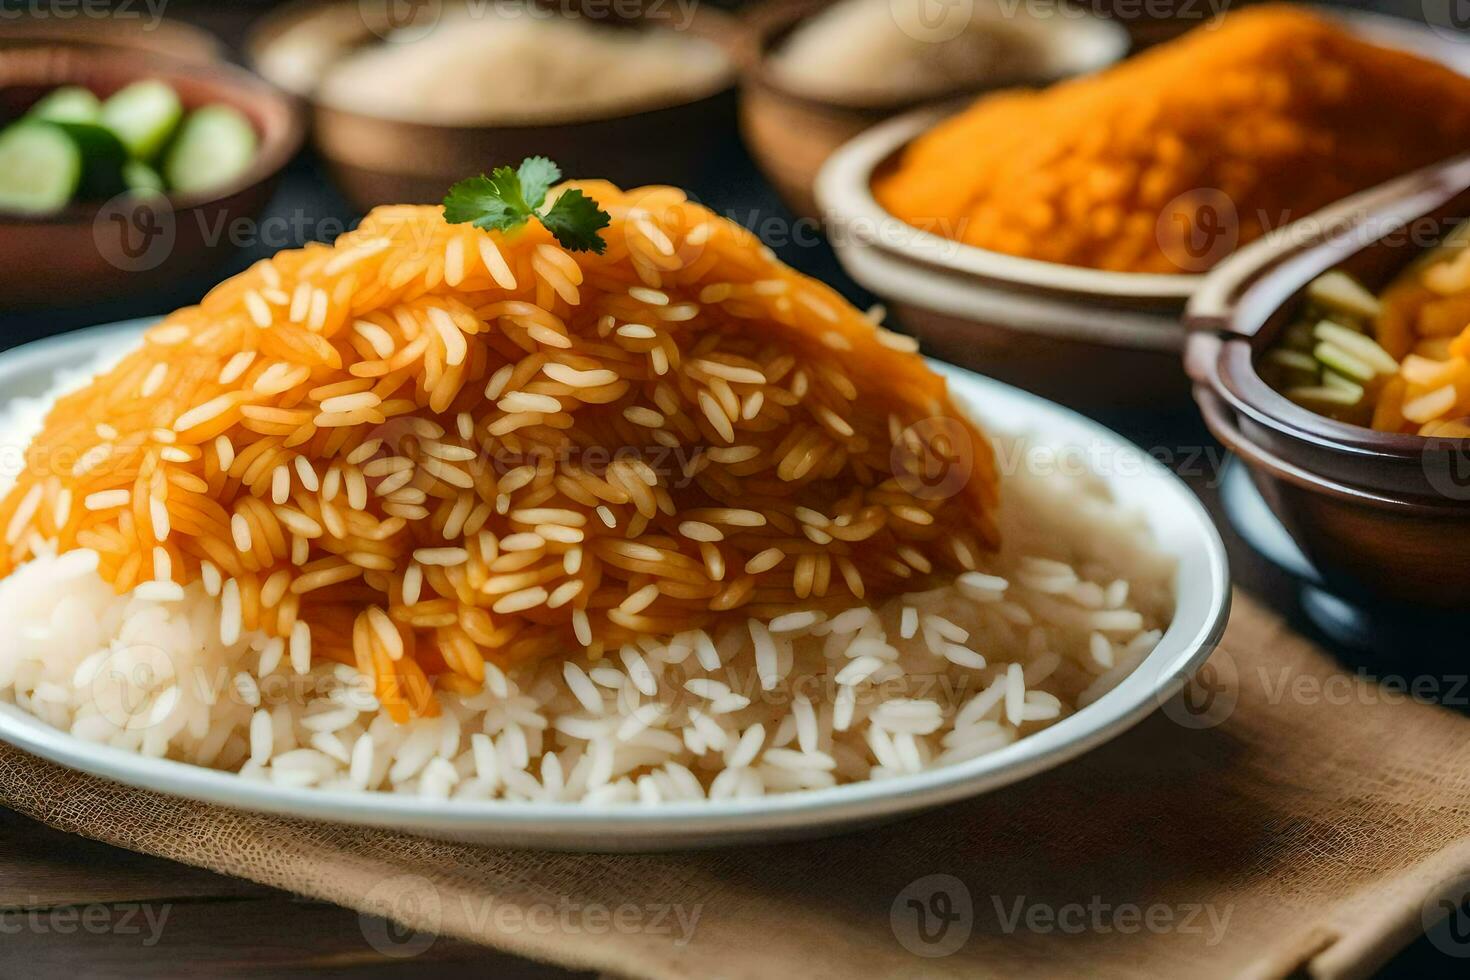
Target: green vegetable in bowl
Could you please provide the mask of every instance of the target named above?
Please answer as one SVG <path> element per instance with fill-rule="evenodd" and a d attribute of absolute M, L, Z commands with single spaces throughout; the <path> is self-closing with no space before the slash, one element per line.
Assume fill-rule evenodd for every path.
<path fill-rule="evenodd" d="M 1362 333 L 1342 326 L 1325 319 L 1316 325 L 1312 333 L 1320 343 L 1330 344 L 1348 353 L 1370 369 L 1369 377 L 1376 375 L 1392 375 L 1399 369 L 1398 362 L 1374 340 Z"/>
<path fill-rule="evenodd" d="M 148 162 L 155 157 L 172 135 L 183 115 L 183 107 L 176 92 L 166 83 L 155 79 L 131 84 L 113 94 L 102 105 L 98 122 L 114 132 L 134 158 Z"/>
<path fill-rule="evenodd" d="M 200 193 L 231 183 L 247 170 L 258 149 L 258 138 L 250 120 L 229 105 L 210 104 L 186 114 L 177 93 L 163 81 L 149 80 L 128 85 L 103 101 L 85 87 L 63 85 L 44 96 L 22 118 L 0 131 L 0 209 L 28 214 L 57 212 L 76 199 L 102 201 L 122 193 L 162 194 L 174 191 Z"/>
<path fill-rule="evenodd" d="M 59 127 L 39 121 L 23 121 L 0 133 L 0 209 L 30 214 L 43 214 L 61 209 L 69 202 L 80 184 L 83 168 L 82 154 L 76 143 Z"/>
<path fill-rule="evenodd" d="M 125 186 L 122 170 L 127 162 L 126 150 L 110 131 L 94 124 L 56 121 L 40 118 L 28 117 L 0 134 L 0 144 L 7 149 L 0 157 L 0 207 L 30 213 L 43 213 L 61 209 L 76 195 L 94 199 L 106 199 L 122 191 Z"/>
<path fill-rule="evenodd" d="M 129 160 L 122 166 L 122 179 L 128 190 L 140 194 L 162 194 L 166 191 L 163 179 L 156 170 L 142 161 Z"/>
<path fill-rule="evenodd" d="M 1354 318 L 1371 319 L 1377 316 L 1381 308 L 1379 299 L 1345 272 L 1334 270 L 1318 277 L 1308 287 L 1308 298 L 1329 312 L 1339 312 Z"/>
<path fill-rule="evenodd" d="M 49 122 L 43 124 L 58 127 L 77 145 L 82 157 L 82 175 L 77 194 L 84 199 L 105 200 L 123 191 L 125 187 L 122 171 L 129 158 L 126 149 L 113 132 L 96 124 L 73 122 Z"/>
<path fill-rule="evenodd" d="M 248 118 L 232 107 L 217 104 L 198 109 L 188 116 L 165 156 L 162 172 L 170 188 L 182 192 L 197 192 L 226 184 L 247 170 L 256 152 L 258 139 Z"/>
<path fill-rule="evenodd" d="M 1332 271 L 1317 278 L 1307 288 L 1303 316 L 1284 330 L 1278 343 L 1261 358 L 1261 376 L 1291 400 L 1317 413 L 1342 421 L 1368 425 L 1381 386 L 1399 371 L 1399 362 L 1369 335 L 1369 325 L 1380 309 L 1379 300 L 1352 277 L 1341 271 Z"/>
<path fill-rule="evenodd" d="M 101 101 L 89 90 L 79 86 L 64 86 L 51 92 L 32 107 L 28 114 L 30 118 L 52 121 L 95 124 L 100 119 Z"/>

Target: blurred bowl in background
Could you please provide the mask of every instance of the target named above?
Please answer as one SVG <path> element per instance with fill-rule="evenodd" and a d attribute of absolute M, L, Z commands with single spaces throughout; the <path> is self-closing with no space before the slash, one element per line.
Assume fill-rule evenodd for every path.
<path fill-rule="evenodd" d="M 816 182 L 816 195 L 840 262 L 857 283 L 882 298 L 899 321 L 925 344 L 927 352 L 1074 407 L 1159 408 L 1187 403 L 1189 386 L 1179 365 L 1185 337 L 1178 320 L 1185 303 L 1201 281 L 1201 276 L 1111 272 L 1022 258 L 971 246 L 921 230 L 887 213 L 870 192 L 874 175 L 892 163 L 907 143 L 946 115 L 952 107 L 930 107 L 883 123 L 846 144 L 827 161 Z"/>
<path fill-rule="evenodd" d="M 816 195 L 840 261 L 857 282 L 880 297 L 933 354 L 1078 408 L 1155 409 L 1186 405 L 1191 387 L 1179 363 L 1186 335 L 1179 322 L 1186 303 L 1204 281 L 1204 275 L 1115 272 L 1027 259 L 971 246 L 921 230 L 885 212 L 870 190 L 875 176 L 894 165 L 906 146 L 963 104 L 916 109 L 864 132 L 834 152 L 817 176 Z M 1364 39 L 1432 59 L 1470 74 L 1470 46 L 1451 41 L 1429 26 L 1395 18 L 1349 11 L 1327 12 Z M 1320 222 L 1353 202 L 1375 199 L 1371 190 L 1301 219 Z"/>
<path fill-rule="evenodd" d="M 256 217 L 267 203 L 280 173 L 300 147 L 304 136 L 302 120 L 292 99 L 252 74 L 224 63 L 201 64 L 170 60 L 155 53 L 85 45 L 0 47 L 0 120 L 18 117 L 50 90 L 62 85 L 82 85 L 102 98 L 140 79 L 159 79 L 171 85 L 187 109 L 214 103 L 227 104 L 247 116 L 256 131 L 259 146 L 248 169 L 229 183 L 203 193 L 150 196 L 122 195 L 105 202 L 77 202 L 54 214 L 31 216 L 0 212 L 0 302 L 8 309 L 78 306 L 141 293 L 183 280 L 207 269 L 233 251 L 236 222 Z"/>
<path fill-rule="evenodd" d="M 88 44 L 127 49 L 161 55 L 178 61 L 209 62 L 225 60 L 225 47 L 215 36 L 204 30 L 176 20 L 164 18 L 155 19 L 149 7 L 141 3 L 132 7 L 132 17 L 122 7 L 104 17 L 81 17 L 63 20 L 55 17 L 7 19 L 0 35 L 0 48 L 28 45 Z"/>
<path fill-rule="evenodd" d="M 375 21 L 375 4 L 305 2 L 289 4 L 262 20 L 246 42 L 251 63 L 267 77 L 299 93 L 310 105 L 313 142 L 338 186 L 353 205 L 363 211 L 385 203 L 437 203 L 455 181 L 534 154 L 554 159 L 568 176 L 596 174 L 625 186 L 653 183 L 689 184 L 704 162 L 735 138 L 735 81 L 739 68 L 749 57 L 748 33 L 739 20 L 703 6 L 687 9 L 688 22 L 675 24 L 666 9 L 650 4 L 650 13 L 618 18 L 607 30 L 636 29 L 677 31 L 715 46 L 729 62 L 728 82 L 684 102 L 632 105 L 602 115 L 563 117 L 544 112 L 535 122 L 451 124 L 390 118 L 329 104 L 317 96 L 316 81 L 322 70 L 334 60 L 390 35 L 389 27 Z M 291 60 L 275 56 L 281 44 L 297 44 L 293 33 L 306 24 L 325 42 L 318 50 L 293 52 Z"/>
<path fill-rule="evenodd" d="M 1078 11 L 1061 19 L 1061 26 L 1048 41 L 1056 46 L 1048 64 L 1023 68 L 1014 63 L 1000 66 L 1000 72 L 980 81 L 928 89 L 920 93 L 892 91 L 882 94 L 820 95 L 804 89 L 782 69 L 778 58 L 784 44 L 811 19 L 834 5 L 832 0 L 767 0 L 745 16 L 753 31 L 755 54 L 742 80 L 740 119 L 742 133 L 760 168 L 792 210 L 802 217 L 821 218 L 813 187 L 815 177 L 824 162 L 839 146 L 878 122 L 913 109 L 1006 87 L 1044 85 L 1072 76 L 1099 70 L 1123 58 L 1131 44 L 1126 30 L 1115 23 Z"/>
<path fill-rule="evenodd" d="M 1408 228 L 1450 228 L 1462 222 L 1470 205 L 1470 157 L 1462 157 L 1407 176 L 1345 200 L 1318 215 L 1308 235 L 1300 226 L 1246 246 L 1209 274 L 1188 307 L 1187 369 L 1195 384 L 1195 397 L 1212 432 L 1247 465 L 1252 482 L 1311 564 L 1335 593 L 1356 600 L 1390 599 L 1414 605 L 1464 609 L 1470 601 L 1470 564 L 1463 559 L 1470 523 L 1470 440 L 1383 432 L 1317 415 L 1273 389 L 1257 371 L 1257 361 L 1295 317 L 1310 282 L 1324 272 L 1341 268 L 1377 292 L 1433 244 Z"/>

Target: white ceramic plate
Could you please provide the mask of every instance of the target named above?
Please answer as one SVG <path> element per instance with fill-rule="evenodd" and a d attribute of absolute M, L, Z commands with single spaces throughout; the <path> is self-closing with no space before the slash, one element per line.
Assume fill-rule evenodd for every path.
<path fill-rule="evenodd" d="M 593 851 L 665 850 L 814 836 L 878 822 L 993 790 L 1056 766 L 1122 733 L 1169 699 L 1216 645 L 1224 628 L 1231 596 L 1227 562 L 1220 536 L 1200 503 L 1179 479 L 1139 449 L 1103 427 L 1027 393 L 965 371 L 934 363 L 950 380 L 954 394 L 992 433 L 1029 433 L 1037 444 L 1081 446 L 1089 459 L 1108 459 L 1106 478 L 1119 499 L 1143 508 L 1160 543 L 1178 559 L 1176 616 L 1158 646 L 1118 687 L 1076 714 L 1000 750 L 965 763 L 910 776 L 751 800 L 667 804 L 654 808 L 529 803 L 433 801 L 404 796 L 289 789 L 183 763 L 153 759 L 77 739 L 8 704 L 0 704 L 0 739 L 64 766 L 150 790 L 231 807 L 327 821 L 383 827 L 433 837 L 514 846 Z M 87 364 L 106 346 L 135 338 L 144 323 L 136 321 L 47 339 L 0 355 L 0 400 L 46 392 L 55 373 Z"/>

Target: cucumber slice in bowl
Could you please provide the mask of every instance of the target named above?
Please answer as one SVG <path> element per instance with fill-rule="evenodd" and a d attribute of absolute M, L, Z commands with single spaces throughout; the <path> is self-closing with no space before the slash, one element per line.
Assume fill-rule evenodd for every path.
<path fill-rule="evenodd" d="M 174 191 L 186 193 L 204 191 L 229 183 L 247 170 L 256 154 L 258 139 L 251 123 L 243 114 L 229 106 L 216 104 L 201 108 L 189 114 L 165 157 L 163 174 L 168 186 Z"/>
<path fill-rule="evenodd" d="M 94 124 L 53 121 L 43 124 L 58 128 L 77 145 L 82 157 L 82 174 L 77 193 L 80 199 L 88 201 L 103 201 L 121 192 L 125 187 L 122 170 L 128 161 L 127 151 L 119 140 L 110 130 Z"/>
<path fill-rule="evenodd" d="M 123 165 L 121 173 L 123 181 L 129 191 L 141 195 L 162 195 L 165 191 L 164 181 L 157 171 L 147 164 L 140 161 L 130 160 Z"/>
<path fill-rule="evenodd" d="M 63 86 L 52 91 L 31 107 L 28 113 L 29 118 L 58 122 L 85 123 L 96 124 L 100 118 L 101 102 L 90 90 L 79 86 Z"/>
<path fill-rule="evenodd" d="M 102 104 L 99 123 L 114 133 L 133 157 L 147 162 L 154 158 L 173 134 L 183 115 L 183 108 L 178 96 L 172 88 L 162 81 L 148 80 L 131 84 L 116 92 Z"/>
<path fill-rule="evenodd" d="M 83 172 L 83 155 L 76 142 L 60 127 L 40 121 L 23 121 L 0 133 L 0 209 L 28 214 L 45 214 L 61 210 L 71 201 L 79 186 Z"/>

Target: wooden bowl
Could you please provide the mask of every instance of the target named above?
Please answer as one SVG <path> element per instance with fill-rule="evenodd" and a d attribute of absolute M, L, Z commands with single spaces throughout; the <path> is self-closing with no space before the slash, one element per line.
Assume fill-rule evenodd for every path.
<path fill-rule="evenodd" d="M 1462 557 L 1470 537 L 1470 441 L 1379 432 L 1319 416 L 1277 393 L 1256 373 L 1255 362 L 1294 317 L 1309 283 L 1323 272 L 1341 267 L 1377 291 L 1433 244 L 1431 228 L 1444 234 L 1470 212 L 1470 161 L 1470 155 L 1413 174 L 1339 203 L 1311 220 L 1246 247 L 1211 273 L 1188 307 L 1185 324 L 1190 331 L 1186 362 L 1198 402 L 1211 431 L 1248 465 L 1253 482 L 1310 561 L 1343 594 L 1470 610 L 1470 564 Z"/>
<path fill-rule="evenodd" d="M 731 60 L 730 83 L 718 91 L 685 103 L 640 107 L 609 117 L 551 120 L 536 124 L 484 125 L 441 125 L 378 117 L 327 105 L 302 92 L 310 104 L 314 143 L 346 198 L 361 211 L 385 203 L 438 203 L 455 181 L 534 154 L 555 159 L 568 176 L 601 176 L 627 187 L 651 183 L 687 184 L 735 133 L 735 81 L 741 64 L 749 58 L 748 34 L 738 20 L 698 4 L 683 31 L 718 45 Z M 266 52 L 290 29 L 307 18 L 331 18 L 335 28 L 361 45 L 381 37 L 358 2 L 328 3 L 307 0 L 284 7 L 262 22 L 247 42 L 247 53 L 258 70 L 266 60 Z M 623 19 L 653 29 L 676 29 L 666 17 L 649 14 Z"/>
<path fill-rule="evenodd" d="M 1185 336 L 1177 321 L 1188 298 L 1202 280 L 1201 276 L 1118 273 L 1020 258 L 970 246 L 919 229 L 885 212 L 870 192 L 874 173 L 891 164 L 905 145 L 953 109 L 945 106 L 922 109 L 885 122 L 849 142 L 830 158 L 818 177 L 816 189 L 839 260 L 856 282 L 883 299 L 905 327 L 917 335 L 933 354 L 1075 407 L 1144 408 L 1187 404 L 1188 386 L 1178 364 Z"/>
<path fill-rule="evenodd" d="M 204 271 L 233 249 L 229 230 L 234 222 L 255 217 L 267 203 L 280 173 L 302 144 L 303 126 L 292 100 L 255 76 L 226 64 L 196 64 L 172 61 L 155 54 L 90 46 L 0 47 L 0 119 L 18 116 L 48 91 L 62 84 L 81 85 L 104 97 L 134 81 L 155 77 L 173 86 L 188 109 L 213 102 L 230 105 L 249 117 L 261 141 L 252 166 L 235 181 L 210 192 L 152 197 L 121 196 L 106 202 L 78 202 L 53 215 L 33 216 L 0 213 L 0 304 L 9 309 L 81 305 L 149 291 Z"/>
<path fill-rule="evenodd" d="M 932 93 L 920 98 L 842 101 L 815 97 L 792 89 L 772 66 L 772 55 L 801 23 L 831 5 L 834 0 L 769 0 L 746 14 L 754 35 L 755 55 L 742 79 L 740 122 L 743 135 L 757 163 L 789 207 L 801 217 L 821 218 L 813 187 L 816 174 L 830 155 L 860 132 L 884 120 L 923 105 L 930 105 L 1005 87 L 1048 84 L 1065 76 L 1036 74 L 994 79 L 986 84 Z M 1100 69 L 1122 58 L 1130 47 L 1126 30 L 1104 18 L 1089 18 L 1087 22 L 1096 36 L 1088 41 L 1094 49 L 1079 55 L 1075 75 Z"/>

